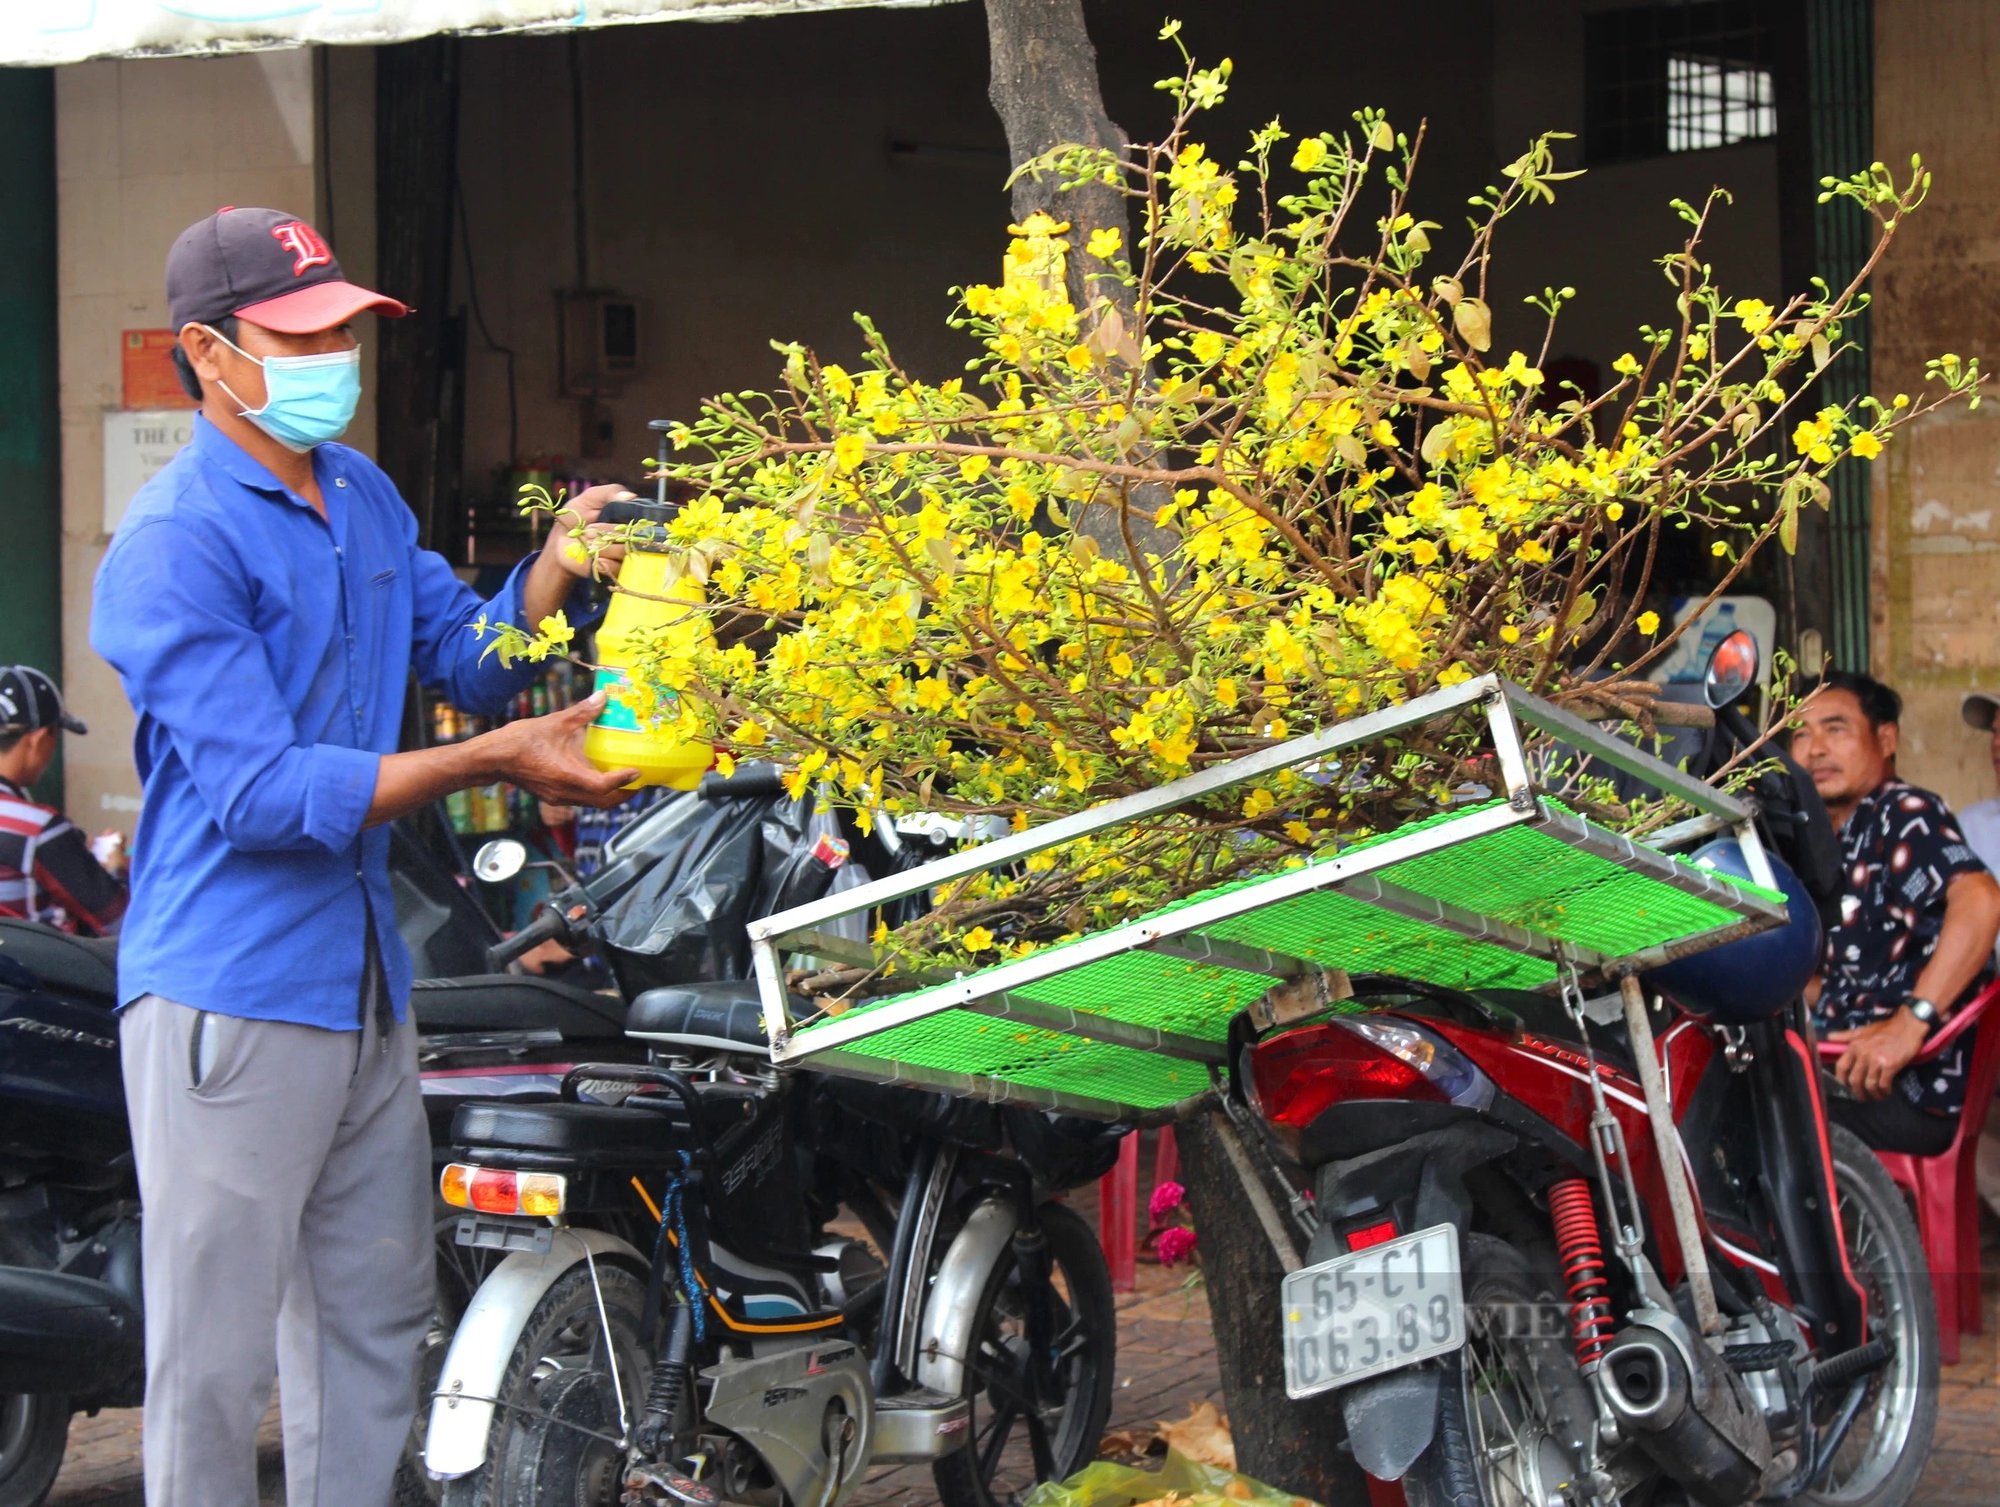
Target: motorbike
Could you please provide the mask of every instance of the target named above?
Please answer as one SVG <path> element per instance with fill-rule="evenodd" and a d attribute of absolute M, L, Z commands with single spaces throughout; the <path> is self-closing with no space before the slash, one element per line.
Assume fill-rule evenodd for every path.
<path fill-rule="evenodd" d="M 1592 992 L 1573 968 L 1551 994 L 1444 988 L 1383 975 L 1353 977 L 1338 1011 L 1279 1024 L 1253 1007 L 1234 1026 L 1224 1103 L 1311 1245 L 1282 1290 L 1288 1383 L 1295 1396 L 1337 1388 L 1353 1456 L 1372 1477 L 1399 1482 L 1412 1507 L 1557 1507 L 1615 1503 L 1797 1501 L 1900 1507 L 1914 1491 L 1936 1424 L 1938 1349 L 1923 1248 L 1903 1198 L 1869 1148 L 1825 1116 L 1810 1013 L 1798 992 L 1815 967 L 1829 827 L 1811 782 L 1779 760 L 1751 786 L 1773 820 L 1762 823 L 1791 923 Z M 1723 713 L 1704 760 L 1713 769 L 1751 735 L 1733 705 L 1755 679 L 1755 644 L 1731 643 L 1710 663 L 1706 699 Z M 1701 847 L 1693 861 L 1748 877 L 1734 841 Z M 1439 1278 L 1456 1259 L 1460 1285 Z"/>
<path fill-rule="evenodd" d="M 866 837 L 910 852 L 871 850 L 876 865 L 919 861 L 931 845 L 918 833 L 861 833 L 782 795 L 774 769 L 709 782 L 704 795 L 742 808 L 742 822 L 711 824 L 724 836 L 667 844 L 662 834 L 688 819 L 671 805 L 613 844 L 602 871 L 557 893 L 539 920 L 492 950 L 496 966 L 549 938 L 600 949 L 630 1000 L 623 1032 L 645 1057 L 578 1062 L 547 1101 L 466 1101 L 454 1114 L 440 1186 L 462 1248 L 496 1257 L 458 1320 L 434 1377 L 422 1461 L 446 1504 L 738 1503 L 758 1507 L 839 1507 L 875 1464 L 928 1464 L 949 1507 L 997 1507 L 1037 1481 L 1064 1477 L 1094 1458 L 1111 1399 L 1116 1329 L 1109 1274 L 1093 1231 L 1055 1196 L 1101 1174 L 1115 1157 L 1118 1128 L 772 1067 L 742 923 L 818 897 Z M 776 863 L 713 885 L 711 857 L 782 809 L 806 825 Z M 519 854 L 484 850 L 475 866 L 498 878 L 514 872 Z M 705 967 L 735 976 L 687 981 L 689 944 L 709 951 Z M 694 929 L 673 920 L 684 902 L 715 922 Z"/>

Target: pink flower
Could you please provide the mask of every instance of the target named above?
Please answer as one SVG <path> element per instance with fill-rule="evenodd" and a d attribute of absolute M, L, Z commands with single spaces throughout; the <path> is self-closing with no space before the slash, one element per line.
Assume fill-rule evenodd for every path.
<path fill-rule="evenodd" d="M 1156 1186 L 1151 1195 L 1149 1203 L 1149 1213 L 1151 1222 L 1156 1225 L 1162 1223 L 1170 1213 L 1182 1206 L 1185 1200 L 1185 1191 L 1182 1185 L 1174 1181 L 1165 1181 Z"/>
<path fill-rule="evenodd" d="M 1192 1256 L 1198 1239 L 1194 1230 L 1180 1226 L 1172 1226 L 1160 1232 L 1157 1238 L 1156 1251 L 1163 1266 L 1172 1267 L 1182 1260 Z"/>

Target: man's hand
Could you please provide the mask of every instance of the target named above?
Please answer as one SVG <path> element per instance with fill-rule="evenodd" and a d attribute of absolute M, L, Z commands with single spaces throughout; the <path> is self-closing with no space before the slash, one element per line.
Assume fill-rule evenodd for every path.
<path fill-rule="evenodd" d="M 1889 1095 L 1895 1076 L 1917 1056 L 1929 1034 L 1926 1026 L 1906 1009 L 1899 1009 L 1895 1015 L 1859 1028 L 1828 1032 L 1825 1039 L 1848 1047 L 1835 1065 L 1836 1078 L 1859 1100 L 1877 1100 Z"/>
<path fill-rule="evenodd" d="M 463 742 L 385 755 L 378 765 L 377 782 L 365 825 L 372 827 L 392 820 L 457 790 L 504 780 L 523 788 L 545 801 L 568 806 L 614 807 L 627 797 L 622 787 L 638 776 L 632 768 L 604 774 L 582 756 L 582 735 L 604 706 L 605 696 L 600 691 L 566 709 L 542 717 L 523 719 Z"/>
<path fill-rule="evenodd" d="M 491 741 L 490 748 L 479 751 L 493 766 L 498 777 L 529 791 L 543 801 L 561 805 L 606 808 L 617 805 L 627 797 L 622 788 L 638 776 L 634 768 L 602 773 L 582 756 L 582 734 L 602 710 L 607 696 L 601 690 L 567 708 L 544 716 L 515 720 L 471 742 L 475 744 Z"/>
<path fill-rule="evenodd" d="M 600 537 L 614 531 L 614 525 L 598 525 L 597 520 L 608 502 L 635 500 L 635 494 L 620 485 L 606 484 L 587 489 L 568 500 L 563 511 L 557 515 L 546 546 L 546 554 L 554 558 L 571 576 L 584 577 L 591 573 L 590 557 L 580 546 L 580 540 Z M 623 558 L 624 546 L 613 544 L 605 547 L 597 557 L 600 564 L 614 564 Z M 612 573 L 600 569 L 599 574 L 608 575 Z"/>

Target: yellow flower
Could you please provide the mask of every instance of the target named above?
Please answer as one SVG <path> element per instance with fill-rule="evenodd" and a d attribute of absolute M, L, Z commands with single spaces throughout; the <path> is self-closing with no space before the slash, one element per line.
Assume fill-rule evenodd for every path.
<path fill-rule="evenodd" d="M 1853 454 L 1864 459 L 1873 459 L 1882 452 L 1883 443 L 1874 433 L 1865 431 L 1854 436 L 1850 447 Z"/>
<path fill-rule="evenodd" d="M 865 455 L 866 443 L 860 435 L 851 433 L 839 436 L 834 443 L 833 452 L 837 468 L 843 472 L 851 471 L 859 464 Z"/>
<path fill-rule="evenodd" d="M 982 455 L 965 456 L 960 462 L 959 469 L 961 479 L 968 483 L 975 483 L 989 468 L 991 463 L 989 457 Z"/>
<path fill-rule="evenodd" d="M 1205 365 L 1213 363 L 1223 354 L 1224 342 L 1221 336 L 1211 330 L 1204 330 L 1197 333 L 1191 341 L 1191 350 L 1197 361 Z"/>
<path fill-rule="evenodd" d="M 1711 554 L 1717 557 L 1721 557 L 1727 554 L 1727 545 L 1726 541 L 1718 540 L 1711 545 Z"/>
<path fill-rule="evenodd" d="M 1310 845 L 1313 838 L 1312 829 L 1303 821 L 1294 820 L 1285 824 L 1284 830 L 1287 837 L 1293 842 L 1302 846 Z"/>
<path fill-rule="evenodd" d="M 1774 311 L 1770 305 L 1761 300 L 1753 299 L 1741 299 L 1734 305 L 1733 312 L 1742 324 L 1746 334 L 1754 337 L 1763 333 L 1773 323 Z"/>
<path fill-rule="evenodd" d="M 1530 539 L 1525 541 L 1516 549 L 1514 557 L 1518 560 L 1529 564 L 1548 563 L 1552 557 L 1549 551 L 1539 540 Z"/>
<path fill-rule="evenodd" d="M 1616 358 L 1612 364 L 1614 371 L 1623 376 L 1634 376 L 1641 370 L 1640 364 L 1632 354 L 1626 353 Z"/>
<path fill-rule="evenodd" d="M 964 934 L 962 941 L 966 950 L 972 954 L 994 949 L 995 939 L 993 933 L 985 927 L 975 927 Z"/>
<path fill-rule="evenodd" d="M 1412 541 L 1408 548 L 1413 560 L 1420 566 L 1428 566 L 1433 564 L 1439 559 L 1439 550 L 1431 540 L 1419 538 Z"/>
<path fill-rule="evenodd" d="M 1639 615 L 1636 621 L 1636 626 L 1641 634 L 1650 637 L 1658 631 L 1660 624 L 1660 619 L 1658 613 L 1652 611 L 1648 611 Z"/>
<path fill-rule="evenodd" d="M 1214 693 L 1216 701 L 1225 708 L 1233 710 L 1237 707 L 1239 699 L 1237 685 L 1233 678 L 1225 677 L 1217 682 Z"/>
<path fill-rule="evenodd" d="M 1309 137 L 1301 140 L 1293 156 L 1291 166 L 1300 172 L 1310 172 L 1320 165 L 1327 156 L 1327 148 L 1325 142 L 1317 137 Z"/>
<path fill-rule="evenodd" d="M 1092 354 L 1085 346 L 1078 345 L 1067 349 L 1064 358 L 1067 365 L 1073 370 L 1080 372 L 1089 370 L 1093 362 Z"/>
<path fill-rule="evenodd" d="M 1437 682 L 1440 687 L 1449 687 L 1471 678 L 1472 672 L 1463 662 L 1454 662 L 1438 674 Z"/>
<path fill-rule="evenodd" d="M 1113 672 L 1121 677 L 1131 677 L 1135 665 L 1129 655 L 1122 651 L 1118 651 L 1109 658 L 1109 665 Z"/>
<path fill-rule="evenodd" d="M 1609 520 L 1615 523 L 1622 519 L 1624 509 L 1621 503 L 1613 502 L 1606 507 L 1605 512 Z"/>
<path fill-rule="evenodd" d="M 1092 231 L 1087 242 L 1087 248 L 1090 255 L 1100 259 L 1107 259 L 1116 255 L 1122 249 L 1122 232 L 1113 226 Z"/>
<path fill-rule="evenodd" d="M 1512 624 L 1501 626 L 1499 635 L 1503 642 L 1511 645 L 1518 642 L 1521 635 L 1519 627 Z"/>
<path fill-rule="evenodd" d="M 1251 791 L 1243 800 L 1242 811 L 1245 818 L 1254 821 L 1274 809 L 1276 802 L 1270 791 L 1260 788 Z"/>

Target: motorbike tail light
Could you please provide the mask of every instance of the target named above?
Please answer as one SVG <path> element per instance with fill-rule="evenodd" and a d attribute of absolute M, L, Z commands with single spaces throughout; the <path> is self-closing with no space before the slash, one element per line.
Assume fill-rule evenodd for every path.
<path fill-rule="evenodd" d="M 1350 1100 L 1406 1100 L 1455 1103 L 1483 1109 L 1493 1101 L 1492 1083 L 1449 1042 L 1408 1021 L 1354 1016 L 1310 1025 L 1261 1041 L 1251 1053 L 1255 1098 L 1273 1124 L 1302 1129 L 1332 1104 Z"/>
<path fill-rule="evenodd" d="M 440 1193 L 446 1204 L 483 1213 L 553 1217 L 565 1211 L 567 1178 L 560 1174 L 514 1171 L 454 1163 L 445 1166 L 440 1179 Z"/>
<path fill-rule="evenodd" d="M 1379 1221 L 1353 1228 L 1344 1233 L 1350 1253 L 1393 1240 L 1398 1234 L 1393 1218 Z"/>

